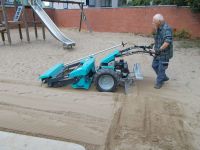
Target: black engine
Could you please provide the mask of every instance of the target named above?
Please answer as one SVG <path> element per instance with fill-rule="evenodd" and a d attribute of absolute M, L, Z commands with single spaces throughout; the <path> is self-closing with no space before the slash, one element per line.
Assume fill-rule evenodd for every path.
<path fill-rule="evenodd" d="M 122 78 L 126 78 L 130 72 L 129 71 L 127 62 L 122 59 L 118 60 L 120 61 L 115 61 L 115 70 L 118 72 L 120 72 Z"/>

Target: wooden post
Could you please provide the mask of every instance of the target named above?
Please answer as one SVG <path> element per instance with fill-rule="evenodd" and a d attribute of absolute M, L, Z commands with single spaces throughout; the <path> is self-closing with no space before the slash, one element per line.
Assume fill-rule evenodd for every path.
<path fill-rule="evenodd" d="M 23 37 L 21 29 L 21 24 L 19 22 L 18 26 L 20 38 L 22 41 Z"/>
<path fill-rule="evenodd" d="M 26 31 L 27 41 L 30 42 L 30 39 L 28 26 L 27 17 L 25 7 L 23 2 L 22 0 L 23 12 L 23 20 L 25 27 Z"/>
<path fill-rule="evenodd" d="M 2 28 L 1 33 L 2 40 L 5 46 L 5 37 L 4 33 L 6 29 L 5 30 L 3 29 Z"/>
<path fill-rule="evenodd" d="M 5 1 L 3 0 L 1 0 L 2 9 L 3 13 L 3 19 L 6 30 L 8 41 L 11 46 L 12 41 L 11 43 L 10 31 L 8 23 L 7 14 L 5 7 Z"/>
<path fill-rule="evenodd" d="M 36 40 L 38 37 L 37 27 L 36 23 L 35 14 L 33 10 L 34 9 L 30 9 L 32 10 L 33 17 L 33 21 L 35 33 Z"/>
<path fill-rule="evenodd" d="M 83 15 L 83 10 L 82 12 L 83 8 L 83 4 L 79 4 L 79 6 L 81 10 L 80 15 L 80 20 L 79 31 L 80 33 L 82 25 Z"/>
<path fill-rule="evenodd" d="M 42 22 L 42 27 L 43 39 L 44 41 L 46 39 L 45 34 L 45 26 Z"/>
<path fill-rule="evenodd" d="M 20 38 L 22 41 L 23 38 L 21 28 L 20 22 L 17 22 L 18 29 Z M 17 11 L 18 7 L 18 5 L 16 1 L 17 0 L 14 0 L 15 11 Z M 16 20 L 12 20 L 14 21 Z M 14 22 L 14 23 L 15 23 L 16 22 Z"/>
<path fill-rule="evenodd" d="M 92 30 L 87 19 L 85 14 L 83 10 L 83 4 L 84 3 L 80 4 L 79 5 L 81 12 L 80 24 L 79 29 L 79 33 L 81 31 L 82 21 L 84 21 L 85 22 L 87 27 L 90 32 L 92 32 Z"/>

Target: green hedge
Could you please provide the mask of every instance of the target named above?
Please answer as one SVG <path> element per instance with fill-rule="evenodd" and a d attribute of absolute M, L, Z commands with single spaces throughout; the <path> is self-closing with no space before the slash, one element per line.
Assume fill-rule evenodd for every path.
<path fill-rule="evenodd" d="M 135 6 L 141 6 L 156 5 L 170 5 L 185 6 L 190 6 L 193 11 L 196 12 L 200 12 L 200 0 L 132 0 L 128 2 L 128 5 Z"/>

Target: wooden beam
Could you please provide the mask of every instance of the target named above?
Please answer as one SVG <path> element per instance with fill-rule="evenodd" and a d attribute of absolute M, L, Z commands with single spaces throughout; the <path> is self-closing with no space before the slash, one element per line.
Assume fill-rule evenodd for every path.
<path fill-rule="evenodd" d="M 41 0 L 43 1 L 54 2 L 61 3 L 65 3 L 78 4 L 84 4 L 84 2 L 81 2 L 71 1 L 57 0 Z"/>

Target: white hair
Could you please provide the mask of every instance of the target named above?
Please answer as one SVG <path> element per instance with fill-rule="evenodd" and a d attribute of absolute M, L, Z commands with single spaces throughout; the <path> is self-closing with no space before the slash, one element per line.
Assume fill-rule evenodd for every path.
<path fill-rule="evenodd" d="M 164 17 L 160 14 L 157 14 L 153 16 L 153 19 L 157 21 L 164 21 Z"/>

